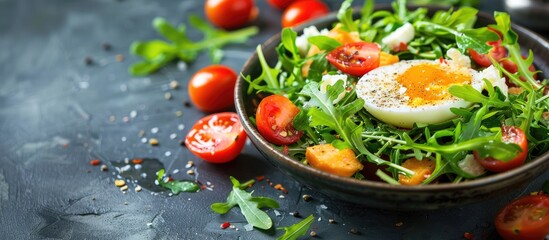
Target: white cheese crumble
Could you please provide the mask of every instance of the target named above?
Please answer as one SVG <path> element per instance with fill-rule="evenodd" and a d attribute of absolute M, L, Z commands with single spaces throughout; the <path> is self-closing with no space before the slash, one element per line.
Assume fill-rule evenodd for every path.
<path fill-rule="evenodd" d="M 468 154 L 465 158 L 458 163 L 458 166 L 465 172 L 471 175 L 476 177 L 481 175 L 485 173 L 487 171 L 477 162 L 472 154 Z"/>
<path fill-rule="evenodd" d="M 303 30 L 303 34 L 297 37 L 296 40 L 296 45 L 299 50 L 301 55 L 306 55 L 308 50 L 309 50 L 310 45 L 307 38 L 315 36 L 322 35 L 326 36 L 329 32 L 328 29 L 323 29 L 319 31 L 316 27 L 317 26 L 309 26 L 311 27 L 307 27 Z"/>
<path fill-rule="evenodd" d="M 347 83 L 347 80 L 348 76 L 344 74 L 338 74 L 334 75 L 324 75 L 322 76 L 322 80 L 320 86 L 320 90 L 323 94 L 327 92 L 327 87 L 328 85 L 332 86 L 335 85 L 337 81 L 343 81 L 343 82 L 344 87 Z M 345 95 L 345 90 L 339 94 L 337 98 L 333 101 L 334 104 L 340 101 Z"/>

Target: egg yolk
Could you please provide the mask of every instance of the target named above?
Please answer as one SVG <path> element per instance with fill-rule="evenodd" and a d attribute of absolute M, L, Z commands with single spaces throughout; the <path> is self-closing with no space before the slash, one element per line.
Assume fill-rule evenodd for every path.
<path fill-rule="evenodd" d="M 442 65 L 434 64 L 421 64 L 410 67 L 401 75 L 397 76 L 397 80 L 406 90 L 404 94 L 409 97 L 409 106 L 419 106 L 431 104 L 435 104 L 442 100 L 450 99 L 453 96 L 448 92 L 448 88 L 452 85 L 456 85 L 471 84 L 471 75 L 466 72 L 452 71 L 448 66 L 445 70 Z"/>

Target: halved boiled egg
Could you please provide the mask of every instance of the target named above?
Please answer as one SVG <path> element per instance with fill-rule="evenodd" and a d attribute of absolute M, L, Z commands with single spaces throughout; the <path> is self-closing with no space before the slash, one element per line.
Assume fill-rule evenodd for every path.
<path fill-rule="evenodd" d="M 377 68 L 364 75 L 358 82 L 356 88 L 357 96 L 365 100 L 365 107 L 373 116 L 386 123 L 403 128 L 412 128 L 414 123 L 434 124 L 448 120 L 456 116 L 449 109 L 453 108 L 466 107 L 471 104 L 462 99 L 455 97 L 449 93 L 448 88 L 453 85 L 469 85 L 480 91 L 484 88 L 484 77 L 497 86 L 505 79 L 500 77 L 496 69 L 492 67 L 479 72 L 470 68 L 470 61 L 464 61 L 463 57 L 459 52 L 451 51 L 452 60 L 411 60 L 403 61 L 390 65 Z"/>

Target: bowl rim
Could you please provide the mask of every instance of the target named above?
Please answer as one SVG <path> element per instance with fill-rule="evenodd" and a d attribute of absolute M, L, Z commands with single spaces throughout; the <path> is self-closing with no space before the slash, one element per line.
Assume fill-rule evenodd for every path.
<path fill-rule="evenodd" d="M 243 76 L 248 74 L 246 70 L 254 63 L 258 61 L 257 51 L 254 51 L 250 58 L 244 64 L 235 86 L 235 104 L 236 110 L 241 120 L 242 125 L 255 146 L 260 152 L 264 151 L 268 151 L 274 154 L 276 160 L 269 160 L 277 162 L 293 169 L 304 173 L 311 177 L 318 178 L 336 185 L 353 185 L 354 187 L 367 188 L 372 190 L 397 192 L 406 193 L 426 193 L 454 191 L 460 191 L 475 188 L 480 188 L 498 182 L 507 181 L 520 174 L 532 171 L 536 172 L 535 176 L 540 175 L 543 171 L 547 170 L 547 165 L 544 169 L 539 167 L 549 161 L 549 151 L 519 167 L 505 172 L 494 174 L 476 179 L 458 183 L 442 183 L 410 186 L 406 185 L 395 185 L 380 181 L 360 180 L 353 178 L 334 175 L 314 168 L 284 154 L 272 144 L 265 140 L 249 120 L 244 100 L 247 94 L 245 87 L 248 83 L 244 80 Z M 524 35 L 539 43 L 544 49 L 549 49 L 549 43 L 546 39 L 534 32 L 522 26 L 512 23 L 512 29 L 520 35 Z M 295 31 L 300 32 L 306 27 L 323 23 L 332 23 L 337 20 L 336 15 L 337 12 L 332 12 L 325 16 L 305 23 L 293 28 Z M 278 32 L 263 43 L 260 48 L 264 49 L 272 45 L 278 45 L 282 34 Z M 477 14 L 477 20 L 482 18 L 486 21 L 494 21 L 494 18 L 488 13 L 479 11 Z M 375 10 L 392 10 L 389 4 L 376 4 Z M 427 6 L 421 6 L 426 8 L 430 11 L 448 9 L 446 8 Z M 409 5 L 407 9 L 413 9 L 420 6 L 415 6 Z M 354 14 L 357 14 L 358 8 L 354 7 Z"/>

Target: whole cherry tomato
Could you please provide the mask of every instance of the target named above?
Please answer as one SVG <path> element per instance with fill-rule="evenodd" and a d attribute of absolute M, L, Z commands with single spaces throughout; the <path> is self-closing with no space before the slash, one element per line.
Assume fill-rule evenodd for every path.
<path fill-rule="evenodd" d="M 215 163 L 223 163 L 228 162 L 236 158 L 242 150 L 245 144 L 247 136 L 236 113 L 228 112 L 223 112 L 209 115 L 199 120 L 190 130 L 185 139 L 185 145 L 192 153 L 208 162 Z"/>
<path fill-rule="evenodd" d="M 330 10 L 326 4 L 319 0 L 298 0 L 289 5 L 285 10 L 282 15 L 282 27 L 291 27 L 296 26 L 302 23 L 328 14 Z"/>
<path fill-rule="evenodd" d="M 288 98 L 280 95 L 271 95 L 261 100 L 256 112 L 256 124 L 259 132 L 266 140 L 274 144 L 281 145 L 286 145 L 294 143 L 299 140 L 303 133 L 294 128 L 292 123 L 294 118 L 299 112 L 299 108 L 292 103 Z"/>
<path fill-rule="evenodd" d="M 205 13 L 208 20 L 213 24 L 218 27 L 229 29 L 233 29 L 238 28 L 243 26 L 256 17 L 258 13 L 258 9 L 255 5 L 253 0 L 206 0 L 205 5 Z"/>
<path fill-rule="evenodd" d="M 502 141 L 509 143 L 514 143 L 520 146 L 521 150 L 514 159 L 507 161 L 503 161 L 495 159 L 490 157 L 486 158 L 481 158 L 475 150 L 474 154 L 475 158 L 479 163 L 481 165 L 488 170 L 495 172 L 503 172 L 521 166 L 524 162 L 527 156 L 528 150 L 528 144 L 526 136 L 524 132 L 520 128 L 513 126 L 502 126 Z"/>
<path fill-rule="evenodd" d="M 292 3 L 296 1 L 297 0 L 268 0 L 268 3 L 272 6 L 280 10 L 284 10 L 286 8 Z"/>
<path fill-rule="evenodd" d="M 223 65 L 211 65 L 200 70 L 191 77 L 188 88 L 189 96 L 194 105 L 199 109 L 205 112 L 215 112 L 227 109 L 234 105 L 234 89 L 238 75 L 230 68 Z"/>
<path fill-rule="evenodd" d="M 345 44 L 331 51 L 326 57 L 328 61 L 342 72 L 355 76 L 361 76 L 374 69 L 380 65 L 380 48 L 376 43 L 360 42 L 354 42 Z"/>
<path fill-rule="evenodd" d="M 537 195 L 531 195 L 520 197 L 507 205 L 496 215 L 495 222 L 496 229 L 500 236 L 506 240 L 543 240 L 549 233 L 549 195 L 543 194 L 539 194 Z"/>

